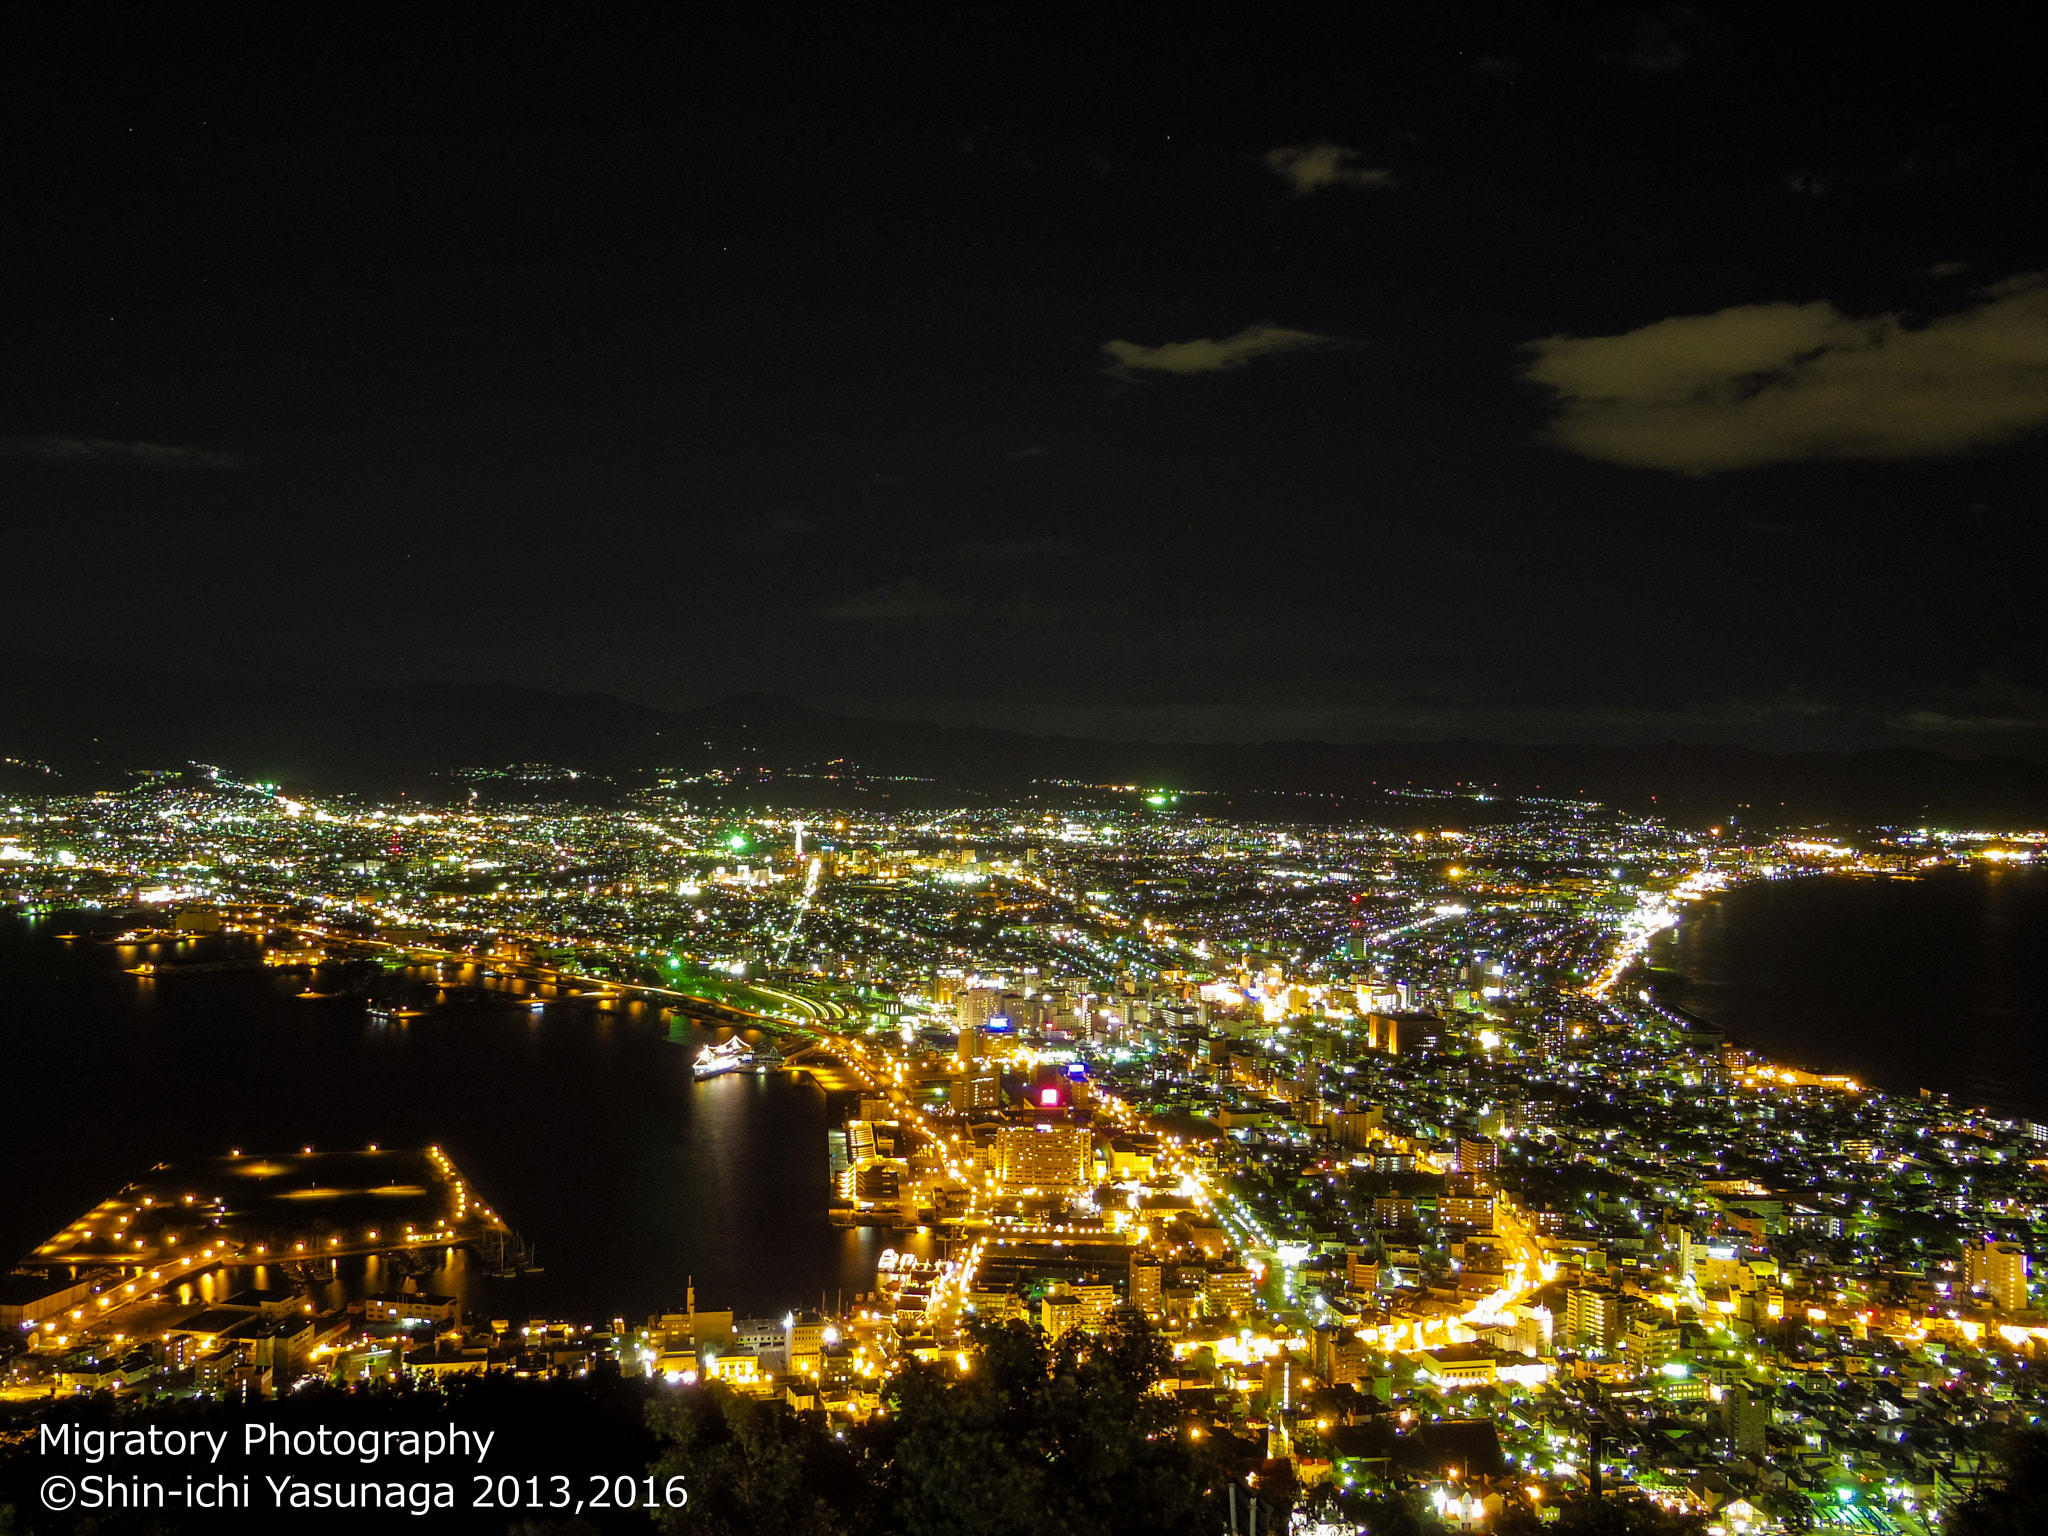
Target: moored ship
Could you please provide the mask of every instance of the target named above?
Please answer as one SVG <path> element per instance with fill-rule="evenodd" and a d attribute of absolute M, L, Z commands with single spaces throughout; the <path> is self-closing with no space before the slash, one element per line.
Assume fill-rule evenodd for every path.
<path fill-rule="evenodd" d="M 734 1072 L 753 1070 L 756 1058 L 743 1040 L 736 1036 L 719 1044 L 705 1047 L 692 1065 L 695 1078 L 702 1079 Z"/>

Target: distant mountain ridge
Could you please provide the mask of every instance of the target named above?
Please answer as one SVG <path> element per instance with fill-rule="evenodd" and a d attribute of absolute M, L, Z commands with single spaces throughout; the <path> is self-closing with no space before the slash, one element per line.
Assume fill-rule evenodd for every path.
<path fill-rule="evenodd" d="M 68 784 L 121 783 L 124 770 L 210 762 L 243 777 L 321 790 L 438 792 L 453 769 L 543 762 L 628 781 L 657 768 L 806 768 L 840 759 L 870 774 L 913 776 L 986 791 L 1016 790 L 1035 780 L 1062 779 L 1244 794 L 1379 794 L 1394 788 L 1470 788 L 1597 799 L 1693 824 L 1739 816 L 1750 824 L 1831 821 L 2013 828 L 2048 825 L 2048 765 L 2012 758 L 1959 759 L 1920 749 L 1788 754 L 1678 743 L 1632 746 L 1533 745 L 1467 740 L 1346 744 L 1311 741 L 1171 744 L 1124 742 L 837 716 L 780 697 L 744 694 L 697 710 L 664 711 L 603 694 L 562 694 L 506 684 L 420 684 L 389 687 L 238 683 L 42 656 L 0 655 L 0 755 L 51 764 Z"/>

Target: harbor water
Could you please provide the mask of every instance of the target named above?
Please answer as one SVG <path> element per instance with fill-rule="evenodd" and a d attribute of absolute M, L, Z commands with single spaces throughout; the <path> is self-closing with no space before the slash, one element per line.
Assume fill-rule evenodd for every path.
<path fill-rule="evenodd" d="M 532 1248 L 543 1272 L 495 1282 L 468 1256 L 417 1278 L 422 1289 L 456 1291 L 467 1306 L 504 1317 L 633 1318 L 680 1307 L 692 1276 L 700 1305 L 764 1316 L 871 1288 L 879 1251 L 920 1241 L 885 1231 L 835 1228 L 828 1222 L 827 1095 L 793 1073 L 736 1073 L 697 1082 L 690 1063 L 722 1035 L 641 1005 L 485 997 L 484 986 L 515 986 L 450 966 L 378 979 L 431 1006 L 414 1017 L 339 986 L 325 973 L 250 968 L 149 979 L 129 971 L 156 952 L 60 938 L 53 923 L 0 919 L 0 1160 L 10 1173 L 0 1209 L 0 1251 L 11 1262 L 158 1162 L 244 1150 L 437 1145 Z M 374 1259 L 342 1260 L 341 1283 L 351 1290 L 389 1286 Z M 178 958 L 218 957 L 228 947 L 213 938 L 176 949 Z M 431 1007 L 447 986 L 466 1006 Z"/>

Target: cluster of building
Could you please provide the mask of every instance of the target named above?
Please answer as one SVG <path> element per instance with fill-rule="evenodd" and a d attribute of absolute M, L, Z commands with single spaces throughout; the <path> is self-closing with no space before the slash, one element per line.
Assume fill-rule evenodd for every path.
<path fill-rule="evenodd" d="M 17 905 L 131 905 L 259 933 L 274 962 L 348 943 L 746 1009 L 843 1075 L 845 1121 L 828 1146 L 836 1220 L 915 1230 L 847 1308 L 751 1320 L 695 1307 L 633 1325 L 459 1319 L 404 1300 L 335 1320 L 245 1297 L 208 1304 L 197 1354 L 245 1372 L 583 1370 L 602 1362 L 679 1383 L 713 1380 L 829 1414 L 864 1416 L 905 1359 L 971 1362 L 975 1321 L 1019 1317 L 1057 1337 L 1135 1306 L 1171 1343 L 1184 1432 L 1341 1530 L 1369 1496 L 1419 1484 L 1447 1523 L 1483 1530 L 1510 1504 L 1551 1506 L 1599 1491 L 1706 1513 L 1724 1533 L 1813 1527 L 1922 1532 L 2010 1426 L 2040 1416 L 2048 1329 L 2030 1267 L 2048 1221 L 2048 1128 L 1926 1094 L 1898 1096 L 1756 1056 L 1657 993 L 1645 957 L 1693 900 L 1753 879 L 1908 875 L 1936 865 L 2037 860 L 2045 839 L 1893 829 L 1848 836 L 1679 830 L 1577 801 L 1396 795 L 1370 815 L 1288 827 L 1228 821 L 1190 797 L 1099 785 L 964 813 L 756 813 L 689 807 L 681 782 L 606 806 L 369 808 L 188 775 L 121 796 L 0 806 L 0 886 Z M 134 1354 L 93 1349 L 71 1386 L 119 1385 Z M 149 1345 L 156 1372 L 190 1317 Z"/>

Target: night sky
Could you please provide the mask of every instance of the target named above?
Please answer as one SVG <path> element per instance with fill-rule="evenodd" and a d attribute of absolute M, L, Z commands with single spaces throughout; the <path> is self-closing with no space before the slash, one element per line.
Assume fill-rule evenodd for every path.
<path fill-rule="evenodd" d="M 681 706 L 761 690 L 844 711 L 1158 739 L 1452 737 L 1849 747 L 1888 742 L 2048 756 L 2048 607 L 2040 600 L 2048 385 L 2048 216 L 2041 169 L 2039 37 L 2024 8 L 1883 10 L 1768 7 L 1054 9 L 478 9 L 16 7 L 0 69 L 0 513 L 6 532 L 0 647 L 252 679 L 510 681 Z"/>

